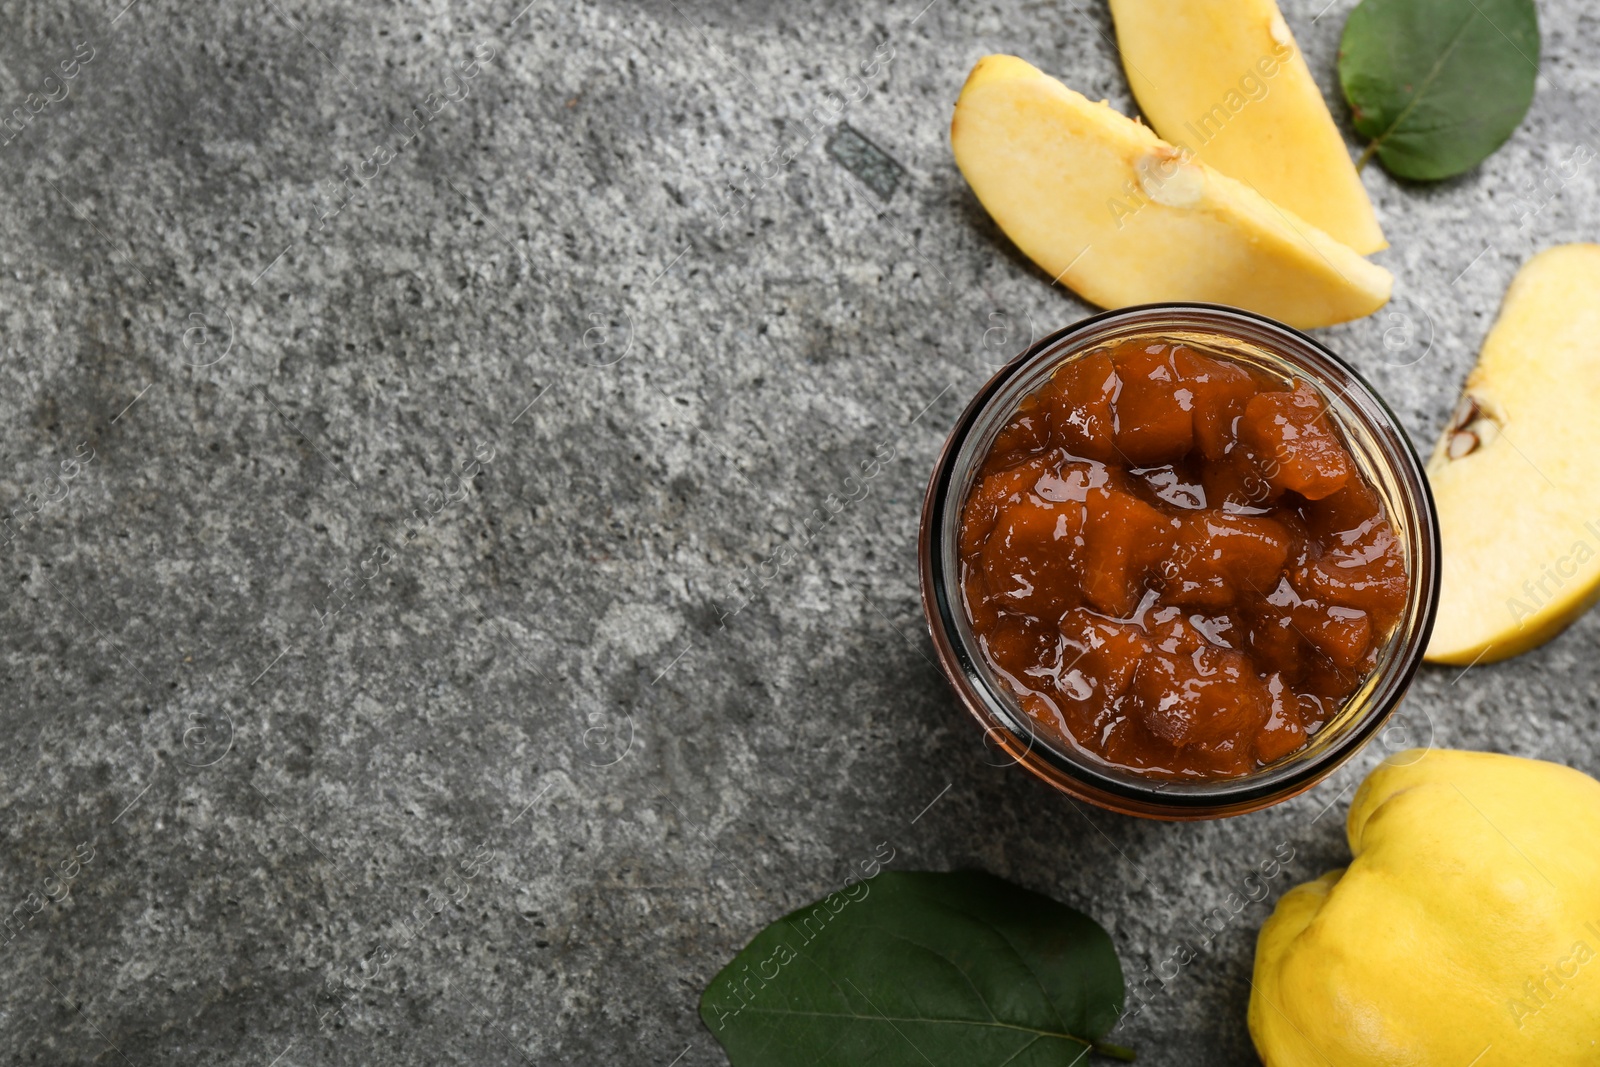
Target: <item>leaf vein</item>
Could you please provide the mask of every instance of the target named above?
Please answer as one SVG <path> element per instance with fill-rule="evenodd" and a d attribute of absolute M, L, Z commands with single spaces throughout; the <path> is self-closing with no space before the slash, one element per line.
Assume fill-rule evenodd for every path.
<path fill-rule="evenodd" d="M 998 1016 L 981 991 L 964 968 L 940 950 L 920 943 L 894 931 L 881 927 L 876 928 L 891 937 L 929 952 L 949 964 L 962 977 L 992 1020 L 998 1022 Z"/>
<path fill-rule="evenodd" d="M 992 932 L 1002 941 L 1018 962 L 1027 972 L 1037 987 L 1043 1000 L 1055 1014 L 1062 1031 L 1066 1031 L 1068 1027 L 1059 1007 L 1037 971 L 1004 930 L 983 917 L 961 909 L 955 909 L 968 918 L 979 923 Z M 995 1015 L 991 1008 L 990 1015 Z"/>
<path fill-rule="evenodd" d="M 1034 1035 L 1038 1038 L 1045 1038 L 1068 1041 L 1087 1048 L 1093 1048 L 1093 1042 L 1069 1033 L 1058 1033 L 1024 1025 L 995 1020 L 891 1016 L 884 1014 L 865 1015 L 853 1012 L 830 1012 L 749 1006 L 743 1009 L 752 1013 L 793 1017 L 807 1017 L 851 1020 L 861 1022 L 899 1022 L 919 1024 L 977 1026 L 1013 1030 Z"/>
<path fill-rule="evenodd" d="M 1017 1051 L 1000 1063 L 997 1067 L 1004 1067 L 1030 1048 L 1040 1040 L 1040 1037 L 1036 1035 L 1019 1047 Z"/>
<path fill-rule="evenodd" d="M 1365 163 L 1397 129 L 1422 100 L 1430 86 L 1443 70 L 1444 65 L 1462 41 L 1470 24 L 1480 13 L 1476 11 L 1465 18 L 1452 36 L 1448 45 L 1441 53 L 1406 105 L 1389 125 L 1375 136 L 1364 151 L 1358 164 Z"/>

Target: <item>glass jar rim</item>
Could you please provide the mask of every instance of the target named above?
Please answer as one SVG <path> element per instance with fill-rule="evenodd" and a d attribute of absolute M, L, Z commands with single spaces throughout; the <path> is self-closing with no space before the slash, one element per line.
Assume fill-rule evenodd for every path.
<path fill-rule="evenodd" d="M 1114 811 L 1159 819 L 1206 819 L 1246 813 L 1289 799 L 1327 777 L 1362 748 L 1398 708 L 1421 662 L 1433 624 L 1439 593 L 1439 533 L 1433 502 L 1421 459 L 1393 411 L 1365 379 L 1326 346 L 1287 325 L 1243 309 L 1204 303 L 1159 303 L 1108 311 L 1082 319 L 1033 343 L 984 383 L 955 423 L 933 469 L 924 501 L 919 534 L 919 570 L 923 607 L 941 670 L 959 699 L 984 729 L 985 741 L 1064 793 Z M 1354 428 L 1369 436 L 1372 447 L 1362 458 L 1388 479 L 1403 513 L 1393 517 L 1406 545 L 1411 586 L 1405 611 L 1386 643 L 1385 657 L 1337 716 L 1339 733 L 1245 776 L 1190 780 L 1148 778 L 1040 737 L 1015 698 L 995 681 L 963 630 L 966 613 L 961 601 L 952 534 L 973 472 L 987 455 L 1000 420 L 1008 417 L 1040 372 L 1124 337 L 1186 328 L 1255 346 L 1287 364 L 1323 393 L 1342 402 L 1330 415 L 1348 437 Z M 988 420 L 988 442 L 974 438 Z"/>

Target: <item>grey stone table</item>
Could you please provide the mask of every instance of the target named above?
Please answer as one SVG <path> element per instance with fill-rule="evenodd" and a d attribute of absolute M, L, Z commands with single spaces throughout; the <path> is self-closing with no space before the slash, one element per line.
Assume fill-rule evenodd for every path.
<path fill-rule="evenodd" d="M 985 52 L 1016 51 L 1090 95 L 1131 108 L 1103 6 L 1017 0 L 815 4 L 689 0 L 431 4 L 22 0 L 0 13 L 0 113 L 20 112 L 0 149 L 1 502 L 13 512 L 1 613 L 0 880 L 10 921 L 0 953 L 0 1062 L 28 1064 L 718 1064 L 726 1061 L 694 1011 L 705 982 L 764 922 L 831 889 L 880 848 L 898 869 L 983 867 L 1085 909 L 1108 926 L 1133 978 L 1168 977 L 1120 1035 L 1151 1065 L 1253 1063 L 1244 1017 L 1254 932 L 1285 888 L 1346 859 L 1340 820 L 1363 770 L 1407 740 L 1502 750 L 1600 770 L 1595 617 L 1515 663 L 1422 673 L 1395 732 L 1306 797 L 1254 816 L 1194 826 L 1131 821 L 1071 803 L 987 755 L 933 669 L 914 586 L 919 495 L 945 428 L 1002 357 L 1088 310 L 1015 254 L 979 209 L 951 162 L 945 126 L 964 73 Z M 1594 156 L 1600 21 L 1576 0 L 1543 7 L 1546 68 L 1531 115 L 1511 143 L 1473 174 L 1423 189 L 1364 174 L 1394 248 L 1378 257 L 1399 279 L 1391 309 L 1323 335 L 1373 379 L 1423 445 L 1432 441 L 1519 262 L 1549 243 L 1600 236 Z M 1163 961 L 1274 851 L 1293 852 L 1285 874 L 1176 973 Z M 1347 0 L 1291 0 L 1285 11 L 1328 91 Z M 871 457 L 887 457 L 864 494 L 825 523 L 808 518 Z"/>

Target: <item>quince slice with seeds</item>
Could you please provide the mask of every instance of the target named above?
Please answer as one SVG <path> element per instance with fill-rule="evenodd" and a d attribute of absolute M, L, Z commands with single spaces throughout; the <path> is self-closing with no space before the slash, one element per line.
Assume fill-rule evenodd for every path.
<path fill-rule="evenodd" d="M 1597 432 L 1594 412 L 1600 404 L 1600 244 L 1570 244 L 1547 249 L 1525 263 L 1512 283 L 1455 412 L 1435 448 L 1427 468 L 1441 531 L 1442 581 L 1438 615 L 1426 655 L 1429 661 L 1457 664 L 1497 661 L 1534 648 L 1556 635 L 1600 598 L 1600 485 L 1593 468 Z"/>

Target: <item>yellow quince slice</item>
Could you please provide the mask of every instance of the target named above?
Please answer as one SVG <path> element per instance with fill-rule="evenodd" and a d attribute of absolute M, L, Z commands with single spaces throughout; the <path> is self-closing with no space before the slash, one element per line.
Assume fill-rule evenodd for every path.
<path fill-rule="evenodd" d="M 1440 525 L 1442 554 L 1440 607 L 1426 656 L 1431 661 L 1459 664 L 1496 661 L 1529 650 L 1556 635 L 1600 598 L 1600 481 L 1595 478 L 1592 459 L 1600 440 L 1594 414 L 1600 403 L 1600 244 L 1570 244 L 1547 249 L 1525 263 L 1509 288 L 1454 414 L 1434 450 L 1427 468 Z"/>
<path fill-rule="evenodd" d="M 1275 0 L 1110 0 L 1119 47 L 1128 81 L 1145 117 L 1163 138 L 1227 175 L 1240 180 L 1363 255 L 1388 246 L 1344 140 Z"/>
<path fill-rule="evenodd" d="M 1159 139 L 1152 131 L 1101 103 L 1094 103 L 1019 58 L 997 54 L 980 60 L 971 72 L 956 105 L 950 135 L 956 162 L 980 201 L 1002 229 L 1032 261 L 1092 303 L 1108 309 L 1159 301 L 1201 301 L 1235 305 L 1302 328 L 1325 326 L 1370 314 L 1388 300 L 1393 276 L 1291 212 Z"/>

